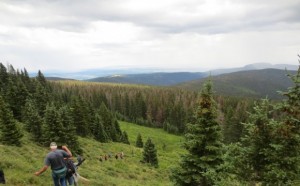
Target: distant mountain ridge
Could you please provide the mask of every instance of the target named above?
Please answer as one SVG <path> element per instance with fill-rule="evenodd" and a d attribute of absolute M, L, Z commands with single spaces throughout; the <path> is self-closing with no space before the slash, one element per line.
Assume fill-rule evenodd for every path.
<path fill-rule="evenodd" d="M 94 80 L 100 77 L 108 77 L 104 79 L 106 80 L 111 76 L 123 75 L 125 76 L 135 74 L 133 75 L 142 74 L 153 74 L 154 76 L 158 75 L 155 73 L 167 73 L 163 75 L 165 76 L 169 73 L 171 73 L 170 76 L 175 74 L 171 74 L 176 72 L 166 72 L 160 69 L 134 68 L 127 69 L 125 68 L 121 68 L 119 69 L 92 69 L 75 72 L 53 71 L 43 71 L 44 77 L 54 77 L 68 79 L 85 80 L 89 81 Z M 240 71 L 250 70 L 254 70 L 270 68 L 278 69 L 297 70 L 299 66 L 295 65 L 282 64 L 274 65 L 267 63 L 253 63 L 255 64 L 250 64 L 243 67 L 236 68 L 220 69 L 215 69 L 207 71 L 201 72 L 194 72 L 197 73 L 201 73 L 207 76 L 210 75 L 216 75 Z M 119 76 L 115 81 L 114 78 L 109 78 L 113 82 L 118 82 L 117 80 L 121 80 L 125 83 L 126 81 L 121 79 Z M 37 73 L 29 73 L 30 77 L 35 77 Z M 195 76 L 196 80 L 199 77 Z M 180 71 L 177 70 L 178 74 Z M 148 77 L 151 78 L 151 76 Z"/>
<path fill-rule="evenodd" d="M 283 97 L 276 91 L 286 91 L 288 87 L 292 87 L 293 83 L 288 77 L 287 73 L 295 75 L 296 71 L 289 71 L 277 69 L 261 69 L 259 70 L 255 70 L 241 71 L 209 77 L 212 80 L 215 93 L 219 95 L 235 96 L 242 97 L 268 98 L 279 99 Z M 176 85 L 175 87 L 187 90 L 191 90 L 198 91 L 200 90 L 204 82 L 208 80 L 208 76 L 207 78 L 200 79 L 187 82 Z"/>
<path fill-rule="evenodd" d="M 91 82 L 107 82 L 116 83 L 137 84 L 141 84 L 161 86 L 169 86 L 184 82 L 186 82 L 199 79 L 204 78 L 211 75 L 212 76 L 231 73 L 236 72 L 254 70 L 266 69 L 297 70 L 298 66 L 296 65 L 292 65 L 282 64 L 274 65 L 267 63 L 253 63 L 255 64 L 250 64 L 240 68 L 219 69 L 203 72 L 163 72 L 149 73 L 127 74 L 116 74 L 108 76 L 103 77 L 99 77 L 85 80 Z"/>
<path fill-rule="evenodd" d="M 208 76 L 212 79 L 216 93 L 218 94 L 231 96 L 248 97 L 265 98 L 266 96 L 277 99 L 282 98 L 276 91 L 283 91 L 292 85 L 292 81 L 287 77 L 286 73 L 295 73 L 299 66 L 282 64 L 278 65 L 273 65 L 266 63 L 255 63 L 240 68 L 224 69 L 220 69 L 204 72 L 162 72 L 150 73 L 128 74 L 117 74 L 85 80 L 83 81 L 96 82 L 123 83 L 126 84 L 140 84 L 158 86 L 171 86 L 188 90 L 198 91 L 202 86 L 203 82 L 207 80 Z M 63 80 L 60 78 L 49 77 L 49 79 L 56 80 Z"/>
<path fill-rule="evenodd" d="M 297 65 L 281 64 L 277 64 L 273 65 L 269 63 L 255 63 L 247 65 L 246 65 L 243 67 L 237 68 L 221 69 L 217 69 L 209 71 L 211 75 L 218 75 L 222 74 L 235 72 L 242 71 L 254 70 L 269 69 L 277 69 L 286 70 L 284 69 L 291 70 L 297 70 L 298 68 L 298 66 Z"/>
<path fill-rule="evenodd" d="M 190 72 L 175 72 L 171 73 L 155 73 L 139 74 L 115 75 L 90 79 L 89 79 L 85 81 L 96 82 L 108 82 L 117 83 L 136 84 L 145 84 L 150 85 L 165 86 L 174 85 L 179 83 L 207 77 L 207 74 L 205 73 L 198 72 L 194 73 Z"/>

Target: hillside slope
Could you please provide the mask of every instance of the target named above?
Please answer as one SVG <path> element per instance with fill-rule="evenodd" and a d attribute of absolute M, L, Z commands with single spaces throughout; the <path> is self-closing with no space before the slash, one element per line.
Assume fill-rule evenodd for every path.
<path fill-rule="evenodd" d="M 86 81 L 93 82 L 108 82 L 117 83 L 136 84 L 157 85 L 161 86 L 165 86 L 177 84 L 179 83 L 197 79 L 202 78 L 207 76 L 207 74 L 205 73 L 177 72 L 173 72 L 175 73 L 155 73 L 137 74 L 117 75 L 102 77 L 91 79 L 86 80 Z"/>
<path fill-rule="evenodd" d="M 168 134 L 162 130 L 144 127 L 129 123 L 124 122 L 120 122 L 121 129 L 127 132 L 131 145 L 119 143 L 100 143 L 92 139 L 84 138 L 79 138 L 79 141 L 85 152 L 83 156 L 87 160 L 79 168 L 78 173 L 89 180 L 89 182 L 80 181 L 80 185 L 99 186 L 115 185 L 118 186 L 151 186 L 156 185 L 164 186 L 173 185 L 169 179 L 170 167 L 176 165 L 179 160 L 179 154 L 184 152 L 180 147 L 183 138 L 178 136 Z M 5 146 L 1 145 L 0 150 L 1 158 L 0 165 L 4 170 L 7 183 L 6 186 L 43 186 L 52 185 L 52 181 L 49 169 L 39 177 L 34 176 L 34 172 L 42 167 L 44 157 L 48 151 L 48 148 L 41 147 L 36 145 L 30 141 L 28 135 L 24 135 L 26 136 L 22 139 L 23 147 Z M 140 163 L 142 156 L 142 149 L 135 147 L 135 141 L 138 133 L 141 133 L 144 143 L 148 137 L 152 138 L 155 145 L 156 145 L 159 164 L 159 168 L 154 168 L 144 164 Z M 122 159 L 116 159 L 113 157 L 106 161 L 99 161 L 100 157 L 106 154 L 114 154 L 120 152 L 124 152 L 126 158 Z"/>
<path fill-rule="evenodd" d="M 283 98 L 276 91 L 283 91 L 292 85 L 292 81 L 287 77 L 287 73 L 285 70 L 273 69 L 264 69 L 262 70 L 257 70 L 243 71 L 226 74 L 215 76 L 210 77 L 213 82 L 214 89 L 218 95 L 225 95 L 232 96 L 264 98 L 267 96 L 274 99 Z M 208 78 L 203 78 L 205 79 L 196 80 L 176 85 L 179 88 L 198 91 L 202 86 L 203 82 L 207 81 Z M 288 73 L 296 73 L 296 71 L 288 71 Z"/>

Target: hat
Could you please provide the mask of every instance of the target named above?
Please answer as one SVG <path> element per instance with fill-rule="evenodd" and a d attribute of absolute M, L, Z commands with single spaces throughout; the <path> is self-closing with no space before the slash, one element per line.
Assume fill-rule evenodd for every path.
<path fill-rule="evenodd" d="M 51 150 L 52 149 L 56 149 L 57 148 L 57 144 L 55 142 L 51 142 L 50 145 Z"/>

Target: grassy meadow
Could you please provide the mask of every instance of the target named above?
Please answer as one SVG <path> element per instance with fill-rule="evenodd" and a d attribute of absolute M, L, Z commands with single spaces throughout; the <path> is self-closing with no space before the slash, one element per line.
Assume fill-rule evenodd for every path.
<path fill-rule="evenodd" d="M 92 139 L 84 138 L 79 138 L 79 141 L 84 151 L 83 157 L 87 160 L 79 167 L 78 171 L 81 176 L 89 180 L 89 181 L 80 180 L 79 183 L 84 186 L 132 186 L 166 186 L 173 185 L 169 178 L 171 168 L 177 164 L 180 159 L 180 154 L 185 153 L 181 146 L 184 138 L 179 136 L 169 134 L 160 129 L 149 128 L 125 122 L 120 122 L 121 129 L 126 131 L 131 145 L 119 143 L 101 143 Z M 23 144 L 22 147 L 6 146 L 0 145 L 0 156 L 1 158 L 0 165 L 4 170 L 7 186 L 32 186 L 39 185 L 44 186 L 53 185 L 52 181 L 50 168 L 38 177 L 33 174 L 42 167 L 45 155 L 48 153 L 49 149 L 44 147 L 39 146 L 29 141 L 29 137 L 26 133 L 22 140 Z M 156 146 L 159 164 L 159 168 L 155 168 L 140 162 L 143 150 L 135 147 L 135 143 L 138 133 L 141 133 L 144 144 L 149 136 Z M 124 152 L 124 159 L 115 159 L 114 155 L 119 152 Z M 100 161 L 100 157 L 111 154 L 113 156 L 106 161 Z"/>

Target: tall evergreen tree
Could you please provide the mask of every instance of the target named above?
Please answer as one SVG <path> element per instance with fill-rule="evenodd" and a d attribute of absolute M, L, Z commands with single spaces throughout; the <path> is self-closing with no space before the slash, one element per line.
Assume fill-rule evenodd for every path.
<path fill-rule="evenodd" d="M 143 143 L 141 134 L 139 133 L 136 140 L 136 147 L 143 148 L 144 144 Z"/>
<path fill-rule="evenodd" d="M 8 84 L 9 76 L 9 75 L 5 66 L 1 63 L 0 64 L 0 95 L 4 96 L 5 91 L 6 93 L 6 88 Z"/>
<path fill-rule="evenodd" d="M 102 102 L 99 109 L 99 115 L 101 116 L 103 123 L 104 129 L 108 136 L 112 141 L 118 141 L 117 136 L 116 128 L 115 127 L 115 123 L 112 122 L 114 121 L 112 113 L 110 112 L 104 103 L 105 102 Z"/>
<path fill-rule="evenodd" d="M 175 185 L 186 186 L 208 186 L 213 185 L 216 177 L 219 165 L 222 163 L 222 157 L 221 150 L 222 146 L 221 139 L 221 130 L 219 125 L 217 121 L 216 109 L 216 105 L 213 99 L 212 85 L 210 81 L 204 84 L 204 86 L 201 92 L 199 103 L 197 109 L 195 110 L 194 123 L 187 124 L 187 130 L 185 136 L 186 140 L 184 146 L 188 153 L 188 154 L 182 156 L 182 160 L 179 168 L 174 171 L 171 177 L 174 181 Z"/>
<path fill-rule="evenodd" d="M 61 140 L 63 144 L 67 144 L 71 151 L 76 153 L 78 154 L 82 154 L 83 151 L 80 146 L 76 132 L 76 128 L 71 117 L 71 113 L 69 107 L 65 106 L 61 106 L 58 111 L 61 124 L 62 124 L 62 129 L 63 135 L 61 139 Z"/>
<path fill-rule="evenodd" d="M 283 185 L 287 185 L 295 180 L 299 179 L 300 165 L 300 64 L 297 73 L 294 75 L 288 75 L 295 85 L 291 87 L 285 92 L 281 92 L 282 95 L 286 97 L 282 102 L 277 105 L 277 112 L 281 117 L 278 118 L 279 125 L 274 135 L 276 138 L 273 147 L 276 151 L 270 155 L 269 160 L 274 162 L 272 169 L 268 174 L 269 179 L 268 182 L 274 185 L 278 183 Z"/>
<path fill-rule="evenodd" d="M 53 103 L 49 103 L 46 108 L 44 120 L 45 124 L 44 133 L 44 143 L 45 145 L 52 141 L 54 141 L 58 143 L 64 143 L 64 135 L 65 135 L 62 124 L 61 119 L 59 115 L 59 113 L 56 107 Z"/>
<path fill-rule="evenodd" d="M 40 82 L 35 80 L 34 83 L 34 88 L 35 88 L 33 96 L 36 102 L 39 114 L 39 115 L 43 117 L 45 113 L 46 107 L 49 101 L 49 97 L 48 93 L 46 89 Z"/>
<path fill-rule="evenodd" d="M 148 138 L 144 146 L 143 151 L 143 160 L 145 163 L 149 163 L 153 166 L 158 167 L 158 164 L 157 151 L 155 147 L 155 145 L 152 141 L 151 138 Z"/>
<path fill-rule="evenodd" d="M 33 100 L 29 99 L 27 99 L 26 102 L 22 115 L 22 120 L 25 125 L 25 129 L 32 134 L 33 140 L 38 143 L 40 143 L 40 141 L 42 138 L 43 130 L 42 132 L 43 123 L 43 119 L 38 113 L 38 111 Z"/>
<path fill-rule="evenodd" d="M 21 144 L 21 139 L 23 136 L 22 132 L 21 134 L 21 129 L 18 127 L 17 122 L 13 117 L 13 115 L 8 106 L 4 101 L 1 95 L 0 98 L 0 132 L 1 130 L 0 142 L 7 145 L 13 145 L 20 146 Z"/>
<path fill-rule="evenodd" d="M 119 140 L 123 143 L 128 144 L 130 145 L 129 138 L 128 140 L 128 135 L 126 131 L 123 131 L 123 133 L 121 137 L 121 140 Z"/>
<path fill-rule="evenodd" d="M 245 165 L 242 169 L 242 175 L 247 176 L 243 179 L 258 183 L 268 184 L 268 182 L 264 182 L 268 179 L 267 173 L 273 170 L 274 161 L 270 161 L 270 158 L 274 155 L 272 155 L 276 150 L 273 145 L 277 146 L 276 145 L 274 139 L 274 132 L 279 124 L 271 118 L 273 114 L 273 110 L 272 106 L 267 99 L 262 100 L 261 104 L 257 104 L 254 108 L 254 112 L 250 114 L 249 118 L 249 122 L 244 124 L 246 132 L 245 137 L 241 138 L 244 145 L 243 154 L 242 158 L 244 159 Z M 246 175 L 243 173 L 245 172 L 249 173 Z"/>
<path fill-rule="evenodd" d="M 87 108 L 85 107 L 83 99 L 80 97 L 74 96 L 73 98 L 72 96 L 71 108 L 73 121 L 76 128 L 76 133 L 79 135 L 84 137 L 90 134 L 89 127 L 89 121 L 87 112 Z"/>
<path fill-rule="evenodd" d="M 184 122 L 186 121 L 185 117 L 185 113 L 183 107 L 182 108 L 182 103 L 180 103 L 175 105 L 173 106 L 175 107 L 171 108 L 169 116 L 169 122 L 172 126 L 175 133 L 182 133 L 184 130 Z"/>
<path fill-rule="evenodd" d="M 254 107 L 254 112 L 250 114 L 250 121 L 245 124 L 246 128 L 246 135 L 243 139 L 244 144 L 241 155 L 245 160 L 244 168 L 239 172 L 250 181 L 265 185 L 292 185 L 293 182 L 299 178 L 298 176 L 300 164 L 300 101 L 300 67 L 296 75 L 289 75 L 295 86 L 289 88 L 286 92 L 281 93 L 288 98 L 274 106 L 270 104 L 268 100 L 263 100 L 261 104 Z M 248 174 L 244 176 L 243 172 L 248 172 Z"/>
<path fill-rule="evenodd" d="M 47 83 L 46 79 L 41 71 L 39 69 L 37 76 L 36 75 L 36 79 L 45 89 L 47 87 Z"/>
<path fill-rule="evenodd" d="M 109 138 L 110 139 L 107 135 L 105 131 L 103 126 L 103 122 L 101 116 L 98 114 L 96 114 L 94 124 L 95 125 L 94 129 L 93 134 L 96 140 L 102 142 L 102 143 L 109 142 Z"/>
<path fill-rule="evenodd" d="M 116 136 L 117 140 L 115 141 L 119 141 L 122 135 L 122 133 L 118 120 L 117 121 L 116 116 L 113 120 L 114 126 L 116 132 Z"/>

